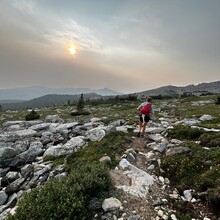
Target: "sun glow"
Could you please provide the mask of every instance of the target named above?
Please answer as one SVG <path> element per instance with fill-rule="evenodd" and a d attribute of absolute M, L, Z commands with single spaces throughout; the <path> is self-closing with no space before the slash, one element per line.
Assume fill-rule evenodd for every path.
<path fill-rule="evenodd" d="M 75 47 L 71 46 L 72 47 L 68 47 L 70 48 L 68 49 L 70 54 L 73 55 L 77 52 L 76 51 Z"/>

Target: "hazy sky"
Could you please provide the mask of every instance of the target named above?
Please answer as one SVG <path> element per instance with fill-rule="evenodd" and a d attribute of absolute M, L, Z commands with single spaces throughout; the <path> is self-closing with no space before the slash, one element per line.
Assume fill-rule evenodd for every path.
<path fill-rule="evenodd" d="M 180 86 L 220 80 L 220 1 L 216 0 L 0 0 L 0 89 L 37 85 L 52 87 L 68 87 L 109 88 L 124 93 L 141 91 L 166 85 L 173 85 Z M 69 54 L 68 49 L 72 44 L 78 52 L 73 56 Z"/>

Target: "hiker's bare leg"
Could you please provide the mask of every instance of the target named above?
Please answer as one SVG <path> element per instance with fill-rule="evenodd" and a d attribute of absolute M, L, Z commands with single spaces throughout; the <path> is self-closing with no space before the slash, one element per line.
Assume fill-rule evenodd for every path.
<path fill-rule="evenodd" d="M 139 127 L 138 125 L 139 131 L 141 133 L 143 123 L 140 121 L 139 122 Z"/>
<path fill-rule="evenodd" d="M 142 125 L 142 133 L 141 131 L 142 135 L 144 135 L 147 123 L 148 122 L 144 122 Z"/>

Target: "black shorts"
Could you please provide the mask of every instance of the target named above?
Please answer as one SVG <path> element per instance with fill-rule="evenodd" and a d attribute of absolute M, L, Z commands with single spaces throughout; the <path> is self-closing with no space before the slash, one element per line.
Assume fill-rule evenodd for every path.
<path fill-rule="evenodd" d="M 144 121 L 145 122 L 149 122 L 150 118 L 150 116 L 146 115 L 142 115 L 144 116 L 140 115 L 140 121 L 143 122 Z"/>

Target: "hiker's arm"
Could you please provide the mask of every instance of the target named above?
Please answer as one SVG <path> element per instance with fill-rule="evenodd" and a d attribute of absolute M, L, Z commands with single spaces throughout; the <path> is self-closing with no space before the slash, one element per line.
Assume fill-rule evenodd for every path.
<path fill-rule="evenodd" d="M 137 108 L 138 112 L 142 106 L 142 104 Z"/>

